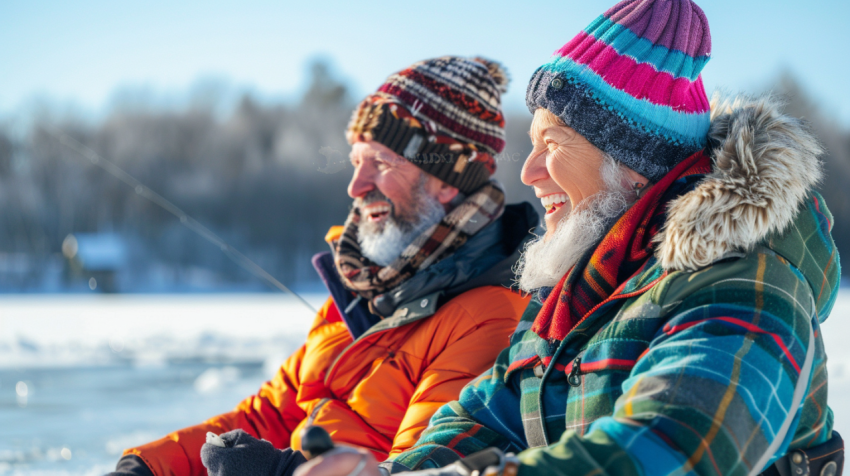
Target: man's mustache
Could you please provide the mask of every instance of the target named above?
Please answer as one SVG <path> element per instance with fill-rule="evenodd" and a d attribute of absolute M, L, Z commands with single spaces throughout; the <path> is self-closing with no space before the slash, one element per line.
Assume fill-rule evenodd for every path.
<path fill-rule="evenodd" d="M 364 207 L 376 202 L 384 201 L 390 204 L 391 210 L 391 214 L 395 209 L 394 202 L 383 194 L 383 193 L 378 190 L 374 190 L 367 193 L 365 196 L 356 198 L 354 201 L 353 206 L 358 209 L 362 209 Z"/>

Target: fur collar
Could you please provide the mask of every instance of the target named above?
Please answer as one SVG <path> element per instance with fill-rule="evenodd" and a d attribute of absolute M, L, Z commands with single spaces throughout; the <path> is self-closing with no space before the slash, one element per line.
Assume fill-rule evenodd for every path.
<path fill-rule="evenodd" d="M 822 177 L 820 157 L 824 149 L 800 120 L 784 115 L 780 104 L 770 97 L 757 99 L 741 98 L 725 98 L 715 95 L 711 103 L 711 125 L 709 135 L 714 158 L 714 169 L 694 190 L 670 203 L 664 231 L 655 239 L 659 244 L 656 254 L 663 268 L 669 270 L 694 270 L 705 267 L 731 253 L 747 252 L 773 232 L 782 232 L 793 222 L 800 204 Z"/>

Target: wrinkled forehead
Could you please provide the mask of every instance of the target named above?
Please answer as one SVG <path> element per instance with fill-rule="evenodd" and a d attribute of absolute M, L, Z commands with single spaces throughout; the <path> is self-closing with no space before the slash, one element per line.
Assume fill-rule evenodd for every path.
<path fill-rule="evenodd" d="M 545 130 L 551 127 L 565 127 L 563 121 L 548 110 L 544 108 L 538 108 L 534 114 L 529 133 L 533 138 L 541 136 Z"/>
<path fill-rule="evenodd" d="M 356 159 L 363 160 L 380 160 L 386 162 L 406 162 L 406 159 L 398 155 L 387 147 L 375 141 L 357 141 L 352 144 L 352 148 L 349 156 L 352 160 Z"/>

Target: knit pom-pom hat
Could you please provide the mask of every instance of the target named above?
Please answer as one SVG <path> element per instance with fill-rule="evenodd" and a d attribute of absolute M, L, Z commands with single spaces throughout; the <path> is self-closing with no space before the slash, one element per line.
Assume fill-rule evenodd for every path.
<path fill-rule="evenodd" d="M 457 188 L 466 195 L 488 182 L 496 167 L 494 156 L 505 148 L 505 123 L 499 96 L 507 90 L 509 78 L 505 69 L 499 63 L 482 58 L 467 58 L 447 56 L 419 62 L 390 76 L 374 93 L 363 100 L 354 112 L 346 133 L 349 143 L 360 141 L 377 141 L 418 166 L 426 172 Z"/>
<path fill-rule="evenodd" d="M 555 53 L 553 59 L 535 71 L 528 86 L 526 102 L 532 113 L 538 108 L 546 108 L 601 150 L 655 183 L 683 160 L 706 146 L 710 109 L 700 73 L 710 57 L 711 41 L 708 23 L 703 11 L 690 0 L 625 0 L 611 8 Z"/>

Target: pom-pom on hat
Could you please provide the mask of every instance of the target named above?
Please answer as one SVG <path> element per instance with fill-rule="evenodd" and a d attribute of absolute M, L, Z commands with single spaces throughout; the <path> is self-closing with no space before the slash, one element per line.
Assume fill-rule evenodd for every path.
<path fill-rule="evenodd" d="M 419 62 L 390 76 L 374 93 L 363 100 L 354 112 L 346 133 L 349 143 L 374 140 L 384 145 L 430 174 L 468 194 L 488 182 L 496 167 L 494 156 L 505 148 L 505 122 L 501 107 L 501 96 L 507 89 L 509 78 L 505 69 L 499 63 L 479 57 L 473 58 L 446 56 Z"/>
<path fill-rule="evenodd" d="M 555 53 L 550 61 L 536 70 L 528 86 L 526 102 L 532 112 L 541 107 L 553 113 L 602 151 L 654 182 L 658 181 L 678 163 L 706 146 L 709 126 L 710 107 L 700 74 L 710 57 L 711 41 L 708 23 L 703 11 L 691 0 L 625 0 L 611 8 Z"/>

